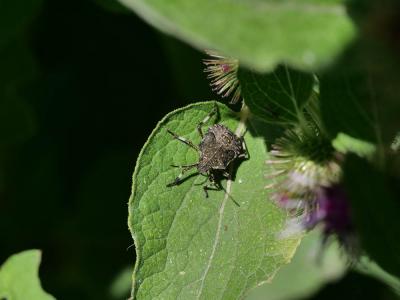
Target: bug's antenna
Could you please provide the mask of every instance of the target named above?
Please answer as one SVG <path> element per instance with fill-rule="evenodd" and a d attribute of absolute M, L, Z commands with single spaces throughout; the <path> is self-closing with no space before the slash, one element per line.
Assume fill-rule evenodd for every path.
<path fill-rule="evenodd" d="M 226 189 L 221 185 L 222 190 L 225 192 L 232 201 L 233 203 L 239 207 L 240 207 L 240 205 Z"/>

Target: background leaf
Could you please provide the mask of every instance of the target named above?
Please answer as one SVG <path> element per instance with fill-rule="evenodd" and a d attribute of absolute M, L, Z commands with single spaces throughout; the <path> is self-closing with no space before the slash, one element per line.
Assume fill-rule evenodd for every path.
<path fill-rule="evenodd" d="M 338 151 L 342 153 L 354 153 L 362 157 L 371 157 L 375 153 L 376 147 L 374 144 L 358 139 L 352 137 L 344 133 L 340 132 L 332 142 L 333 147 Z"/>
<path fill-rule="evenodd" d="M 28 97 L 25 92 L 29 90 L 29 86 L 33 83 L 37 75 L 37 66 L 33 56 L 27 47 L 27 42 L 22 39 L 14 39 L 2 48 L 0 48 L 0 144 L 0 149 L 4 147 L 22 142 L 27 140 L 33 136 L 36 130 L 35 114 L 30 104 L 26 101 Z"/>
<path fill-rule="evenodd" d="M 18 35 L 21 34 L 37 15 L 41 8 L 43 0 L 32 0 L 28 1 L 20 0 L 15 0 L 11 1 L 0 1 L 0 49 L 9 42 L 9 40 Z"/>
<path fill-rule="evenodd" d="M 248 289 L 263 281 L 271 279 L 279 268 L 290 260 L 299 242 L 298 236 L 289 239 L 278 238 L 278 233 L 282 230 L 285 220 L 285 213 L 268 200 L 264 170 L 267 151 L 263 138 L 257 136 L 257 131 L 264 130 L 247 121 L 248 130 L 245 138 L 250 158 L 240 164 L 232 185 L 226 187 L 230 196 L 221 191 L 211 191 L 209 199 L 205 197 L 202 187 L 206 179 L 201 176 L 190 177 L 178 186 L 166 189 L 166 184 L 172 182 L 179 172 L 170 164 L 189 164 L 199 160 L 196 153 L 166 133 L 167 128 L 197 143 L 200 141 L 195 125 L 210 112 L 214 102 L 208 102 L 191 105 L 168 114 L 158 125 L 151 135 L 139 156 L 133 178 L 133 188 L 129 206 L 129 225 L 136 244 L 137 260 L 134 273 L 133 294 L 138 299 L 240 299 Z M 236 131 L 246 124 L 237 120 L 238 116 L 223 105 L 219 105 L 221 123 Z M 231 197 L 241 206 L 235 205 Z"/>
<path fill-rule="evenodd" d="M 180 38 L 201 49 L 210 48 L 218 50 L 230 56 L 240 59 L 241 63 L 262 70 L 272 70 L 278 63 L 285 62 L 291 65 L 307 69 L 329 62 L 353 36 L 354 28 L 346 13 L 343 1 L 337 0 L 324 1 L 320 0 L 287 1 L 257 0 L 250 1 L 210 0 L 197 0 L 193 1 L 181 0 L 119 0 L 132 9 L 152 25 L 165 32 Z"/>
<path fill-rule="evenodd" d="M 40 262 L 40 251 L 36 250 L 29 250 L 11 256 L 0 268 L 0 299 L 15 300 L 23 299 L 38 300 L 49 300 L 56 299 L 44 291 L 43 292 L 38 275 L 38 270 Z"/>
<path fill-rule="evenodd" d="M 327 128 L 334 138 L 340 131 L 352 137 L 377 144 L 382 148 L 392 142 L 400 128 L 398 90 L 400 83 L 398 72 L 400 65 L 400 58 L 398 54 L 400 50 L 398 35 L 400 2 L 390 0 L 381 2 L 353 0 L 348 2 L 348 10 L 359 29 L 359 36 L 344 52 L 333 68 L 328 69 L 320 76 L 321 104 L 321 111 Z"/>
<path fill-rule="evenodd" d="M 263 284 L 263 285 L 254 289 L 246 296 L 245 300 L 276 300 L 305 299 L 314 294 L 326 284 L 337 280 L 343 276 L 346 270 L 346 260 L 342 253 L 340 253 L 339 245 L 335 242 L 330 243 L 326 248 L 322 248 L 322 238 L 319 230 L 315 230 L 304 236 L 290 264 L 283 266 L 272 282 Z"/>
<path fill-rule="evenodd" d="M 109 291 L 110 294 L 113 299 L 127 299 L 129 296 L 131 289 L 132 277 L 132 273 L 133 267 L 127 267 L 118 273 L 110 286 Z"/>
<path fill-rule="evenodd" d="M 240 68 L 238 72 L 238 76 L 240 83 L 242 95 L 251 112 L 265 121 L 275 123 L 286 123 L 297 122 L 299 117 L 299 113 L 304 105 L 310 97 L 312 91 L 314 80 L 312 74 L 307 73 L 291 69 L 284 65 L 280 65 L 277 69 L 270 73 L 263 74 Z"/>
<path fill-rule="evenodd" d="M 400 210 L 400 204 L 397 196 L 399 191 L 392 190 L 394 186 L 397 190 L 400 186 L 400 182 L 379 171 L 365 160 L 351 154 L 346 160 L 344 168 L 344 182 L 351 202 L 353 218 L 360 237 L 363 248 L 373 260 L 377 262 L 382 268 L 396 276 L 400 276 L 400 242 L 396 237 L 400 236 L 400 221 L 397 214 Z M 362 176 L 368 173 L 368 177 Z"/>

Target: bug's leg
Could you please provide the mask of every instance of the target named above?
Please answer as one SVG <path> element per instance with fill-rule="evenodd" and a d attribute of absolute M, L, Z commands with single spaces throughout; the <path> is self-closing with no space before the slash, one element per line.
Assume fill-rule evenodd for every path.
<path fill-rule="evenodd" d="M 203 189 L 205 193 L 206 197 L 207 199 L 208 197 L 208 190 L 219 190 L 223 189 L 221 185 L 216 182 L 214 175 L 210 172 L 208 174 L 208 179 L 209 177 L 210 184 L 203 186 Z"/>
<path fill-rule="evenodd" d="M 211 190 L 218 191 L 222 189 L 218 184 L 209 183 L 211 184 L 203 186 L 203 189 L 205 193 L 206 198 L 208 198 L 209 194 L 208 196 L 208 190 Z"/>
<path fill-rule="evenodd" d="M 204 135 L 201 128 L 208 120 L 218 112 L 218 108 L 216 104 L 215 104 L 211 112 L 197 125 L 197 129 L 202 139 L 204 138 Z"/>
<path fill-rule="evenodd" d="M 229 180 L 233 179 L 232 178 L 232 175 L 230 171 L 224 171 L 223 174 L 223 176 L 227 178 Z"/>
<path fill-rule="evenodd" d="M 189 170 L 193 168 L 198 166 L 198 163 L 193 163 L 195 164 L 183 165 L 180 166 L 176 165 L 171 165 L 171 166 L 176 168 L 180 168 L 182 169 L 182 173 L 184 173 Z"/>
<path fill-rule="evenodd" d="M 176 134 L 168 129 L 167 130 L 169 134 L 170 134 L 176 139 L 180 141 L 190 147 L 196 150 L 197 151 L 199 151 L 198 147 L 191 142 L 191 141 L 186 139 L 186 138 L 181 137 Z"/>
<path fill-rule="evenodd" d="M 176 177 L 174 181 L 166 185 L 167 187 L 171 187 L 177 185 L 179 185 L 182 181 L 183 176 L 185 172 L 197 166 L 198 165 L 197 163 L 195 164 L 180 166 L 171 165 L 174 167 L 180 167 L 181 169 L 181 170 L 180 174 Z"/>
<path fill-rule="evenodd" d="M 209 197 L 208 193 L 207 189 L 208 190 L 207 186 L 205 186 L 207 185 L 203 186 L 204 194 L 205 192 L 205 197 L 208 198 Z"/>
<path fill-rule="evenodd" d="M 242 153 L 237 157 L 242 158 L 248 159 L 249 157 L 249 153 L 248 153 L 246 144 L 243 136 L 240 137 L 242 143 L 243 153 Z"/>

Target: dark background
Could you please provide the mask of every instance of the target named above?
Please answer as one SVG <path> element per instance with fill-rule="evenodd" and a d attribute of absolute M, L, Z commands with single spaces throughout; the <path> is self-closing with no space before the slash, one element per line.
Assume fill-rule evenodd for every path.
<path fill-rule="evenodd" d="M 130 193 L 132 175 L 136 158 L 147 137 L 164 114 L 190 102 L 214 99 L 203 73 L 202 54 L 175 40 L 158 33 L 133 14 L 108 0 L 29 0 L 6 0 L 0 4 L 0 248 L 0 264 L 13 253 L 32 248 L 43 249 L 43 257 L 40 274 L 44 288 L 59 299 L 112 299 L 109 292 L 110 285 L 121 270 L 134 264 L 135 255 L 127 225 L 127 203 Z M 361 298 L 382 299 L 388 293 L 380 283 L 357 274 L 350 274 L 338 284 L 329 286 L 317 295 L 314 299 Z"/>

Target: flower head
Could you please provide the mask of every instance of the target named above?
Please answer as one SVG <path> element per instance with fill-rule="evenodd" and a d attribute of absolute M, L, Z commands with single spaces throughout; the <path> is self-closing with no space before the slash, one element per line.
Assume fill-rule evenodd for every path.
<path fill-rule="evenodd" d="M 348 253 L 355 254 L 357 249 L 357 240 L 351 220 L 349 204 L 345 192 L 339 184 L 341 175 L 340 157 L 331 146 L 330 140 L 325 138 L 316 130 L 314 135 L 297 127 L 286 131 L 285 135 L 277 140 L 270 151 L 270 159 L 266 162 L 270 170 L 268 178 L 274 182 L 268 186 L 270 190 L 272 199 L 287 212 L 287 224 L 280 236 L 288 236 L 311 230 L 318 226 L 322 227 L 325 241 L 335 235 Z"/>
<path fill-rule="evenodd" d="M 308 215 L 304 225 L 308 229 L 312 229 L 318 225 L 322 226 L 325 239 L 327 239 L 331 236 L 336 236 L 341 244 L 344 246 L 348 253 L 355 254 L 358 252 L 358 243 L 351 217 L 350 204 L 346 194 L 342 186 L 336 184 L 332 186 L 323 188 L 318 191 L 317 196 L 315 200 L 316 208 Z"/>
<path fill-rule="evenodd" d="M 202 61 L 206 66 L 204 71 L 208 74 L 207 78 L 211 79 L 211 85 L 213 90 L 223 97 L 227 97 L 232 95 L 230 103 L 235 104 L 240 98 L 241 93 L 237 74 L 239 65 L 237 59 L 229 58 L 221 55 L 215 52 L 216 51 L 206 50 L 206 53 L 211 57 Z"/>

